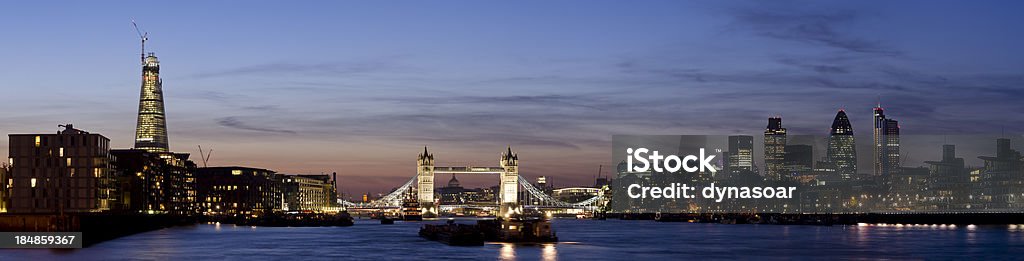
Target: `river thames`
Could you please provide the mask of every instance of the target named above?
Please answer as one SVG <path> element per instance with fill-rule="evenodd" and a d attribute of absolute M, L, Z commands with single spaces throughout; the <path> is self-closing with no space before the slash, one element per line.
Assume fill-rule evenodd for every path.
<path fill-rule="evenodd" d="M 524 245 L 489 243 L 481 247 L 454 247 L 421 238 L 416 234 L 421 222 L 397 222 L 393 225 L 381 225 L 371 220 L 361 220 L 351 227 L 256 227 L 207 224 L 170 228 L 138 234 L 101 243 L 88 248 L 71 250 L 11 249 L 0 250 L 0 260 L 207 260 L 212 259 L 251 260 L 340 259 L 394 259 L 539 260 L 620 259 L 624 258 L 655 259 L 699 258 L 704 259 L 768 258 L 803 259 L 839 258 L 862 259 L 979 259 L 984 258 L 1011 259 L 1024 257 L 1024 226 L 893 226 L 808 226 L 660 223 L 651 221 L 593 220 L 556 220 L 554 226 L 561 242 L 556 244 Z"/>

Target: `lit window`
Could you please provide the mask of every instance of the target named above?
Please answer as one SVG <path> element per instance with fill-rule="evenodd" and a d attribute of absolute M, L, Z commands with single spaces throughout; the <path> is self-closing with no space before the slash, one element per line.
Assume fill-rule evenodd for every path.
<path fill-rule="evenodd" d="M 240 170 L 232 170 L 232 175 L 241 175 L 242 173 L 242 171 Z"/>
<path fill-rule="evenodd" d="M 64 157 L 64 148 L 62 147 L 60 148 L 59 149 L 59 157 Z"/>
<path fill-rule="evenodd" d="M 31 178 L 30 183 L 31 181 L 31 187 L 34 187 L 32 188 L 36 187 L 36 180 L 37 182 L 36 178 Z"/>

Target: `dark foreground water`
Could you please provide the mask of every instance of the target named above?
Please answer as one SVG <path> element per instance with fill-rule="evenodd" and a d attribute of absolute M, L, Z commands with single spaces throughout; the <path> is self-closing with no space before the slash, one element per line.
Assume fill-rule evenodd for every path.
<path fill-rule="evenodd" d="M 350 227 L 300 228 L 245 227 L 230 225 L 200 225 L 165 229 L 125 237 L 77 250 L 13 249 L 0 250 L 0 260 L 118 260 L 135 259 L 158 260 L 280 260 L 313 259 L 467 259 L 478 260 L 509 259 L 532 260 L 631 259 L 637 261 L 653 258 L 669 260 L 683 258 L 756 259 L 819 259 L 828 258 L 879 259 L 1011 259 L 1024 258 L 1024 226 L 917 227 L 909 226 L 835 226 L 829 227 L 807 226 L 695 224 L 685 223 L 657 223 L 652 221 L 588 220 L 556 220 L 554 226 L 562 243 L 540 245 L 488 244 L 481 247 L 452 247 L 417 237 L 419 223 L 398 222 L 394 225 L 383 225 L 367 220 Z"/>

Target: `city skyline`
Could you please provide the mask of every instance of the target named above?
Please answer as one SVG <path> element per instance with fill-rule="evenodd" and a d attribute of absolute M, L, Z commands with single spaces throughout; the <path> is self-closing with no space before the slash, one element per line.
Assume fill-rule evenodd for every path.
<path fill-rule="evenodd" d="M 3 24 L 24 24 L 32 14 L 67 15 L 66 19 L 27 24 L 38 30 L 11 31 L 11 42 L 0 45 L 0 53 L 11 60 L 0 67 L 6 100 L 0 103 L 0 131 L 7 133 L 45 133 L 66 122 L 110 138 L 112 148 L 132 148 L 139 79 L 138 42 L 128 17 L 135 17 L 143 29 L 151 33 L 147 49 L 161 56 L 171 151 L 196 154 L 198 145 L 215 149 L 210 166 L 252 166 L 287 173 L 338 173 L 343 192 L 386 191 L 415 173 L 414 159 L 419 147 L 428 145 L 442 163 L 491 165 L 499 151 L 509 144 L 524 155 L 522 174 L 529 177 L 552 176 L 561 184 L 590 184 L 600 164 L 607 164 L 611 135 L 625 133 L 650 134 L 758 134 L 768 116 L 782 114 L 791 135 L 823 135 L 835 109 L 846 108 L 858 136 L 869 134 L 876 97 L 913 134 L 1021 133 L 1024 121 L 1012 114 L 1021 109 L 1022 58 L 1012 49 L 1024 42 L 1009 25 L 1020 22 L 1006 2 L 984 6 L 944 3 L 930 4 L 912 17 L 896 16 L 902 8 L 922 8 L 905 2 L 857 6 L 829 3 L 824 8 L 789 2 L 773 5 L 732 2 L 722 4 L 665 2 L 644 7 L 593 2 L 596 7 L 556 23 L 544 23 L 564 18 L 568 3 L 514 7 L 502 17 L 483 17 L 501 6 L 467 6 L 481 14 L 451 13 L 446 4 L 404 12 L 423 24 L 389 21 L 390 11 L 361 4 L 289 5 L 292 10 L 324 9 L 295 19 L 274 24 L 258 23 L 259 15 L 277 7 L 257 3 L 229 13 L 227 5 L 159 6 L 164 12 L 141 13 L 114 5 L 101 13 L 76 13 L 74 7 L 12 6 L 3 10 Z M 746 95 L 759 101 L 755 108 L 731 98 Z M 184 11 L 197 19 L 178 19 L 173 11 Z M 958 15 L 986 12 L 986 20 Z M 368 20 L 370 29 L 345 24 Z M 526 13 L 535 14 L 530 21 L 513 15 Z M 276 35 L 262 34 L 260 28 L 274 28 Z M 0 153 L 7 153 L 7 140 L 0 142 Z M 57 34 L 67 41 L 46 41 Z M 432 26 L 445 26 L 446 31 L 431 31 Z M 61 71 L 60 77 L 48 77 L 53 70 Z M 88 16 L 84 23 L 68 22 Z"/>

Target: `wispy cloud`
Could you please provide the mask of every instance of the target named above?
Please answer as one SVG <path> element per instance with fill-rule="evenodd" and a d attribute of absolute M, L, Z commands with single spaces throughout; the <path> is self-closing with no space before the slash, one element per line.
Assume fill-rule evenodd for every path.
<path fill-rule="evenodd" d="M 862 38 L 851 33 L 842 31 L 841 27 L 856 22 L 862 14 L 852 10 L 819 12 L 802 12 L 792 9 L 785 11 L 775 11 L 760 9 L 745 9 L 733 9 L 733 13 L 737 26 L 748 29 L 756 35 L 786 41 L 797 42 L 827 47 L 856 53 L 889 56 L 901 56 L 902 52 L 886 46 L 879 40 L 873 40 Z"/>
<path fill-rule="evenodd" d="M 296 132 L 291 130 L 270 128 L 268 127 L 262 127 L 254 126 L 235 117 L 224 117 L 216 120 L 217 123 L 222 126 L 227 127 L 245 130 L 255 131 L 262 132 L 279 133 L 286 134 L 296 134 Z"/>
<path fill-rule="evenodd" d="M 607 97 L 603 97 L 599 95 L 580 94 L 576 95 L 545 94 L 539 95 L 477 96 L 470 95 L 434 96 L 409 96 L 389 97 L 383 98 L 380 100 L 397 102 L 405 104 L 435 104 L 439 101 L 443 101 L 447 105 L 492 105 L 510 108 L 533 107 L 558 108 L 574 107 L 595 110 L 607 110 L 623 104 L 616 102 L 609 101 Z"/>
<path fill-rule="evenodd" d="M 847 65 L 819 63 L 808 62 L 803 60 L 790 57 L 777 59 L 779 63 L 814 72 L 822 74 L 843 74 L 850 73 L 850 69 Z"/>

